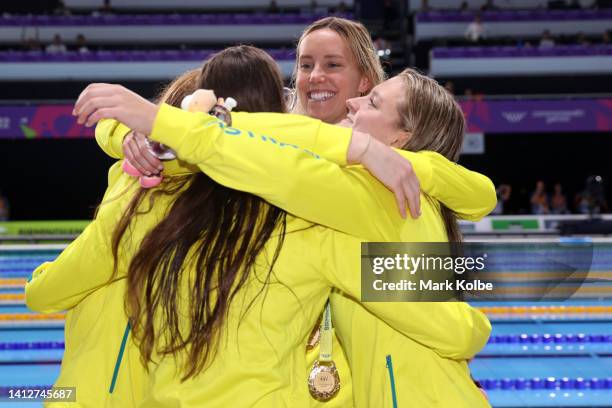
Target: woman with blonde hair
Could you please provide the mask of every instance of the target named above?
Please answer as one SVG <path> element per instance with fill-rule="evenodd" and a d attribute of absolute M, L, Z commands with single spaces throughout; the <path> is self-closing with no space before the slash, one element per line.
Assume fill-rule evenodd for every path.
<path fill-rule="evenodd" d="M 337 17 L 327 17 L 314 22 L 303 31 L 296 48 L 296 61 L 292 77 L 296 97 L 292 112 L 306 115 L 330 123 L 339 123 L 346 115 L 346 100 L 367 94 L 376 85 L 384 81 L 385 75 L 367 30 L 361 23 Z"/>

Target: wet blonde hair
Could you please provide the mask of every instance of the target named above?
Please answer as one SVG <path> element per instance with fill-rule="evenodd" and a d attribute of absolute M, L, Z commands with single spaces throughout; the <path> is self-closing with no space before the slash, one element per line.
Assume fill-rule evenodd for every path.
<path fill-rule="evenodd" d="M 459 158 L 465 130 L 465 120 L 461 108 L 450 93 L 433 79 L 419 73 L 413 69 L 406 69 L 398 75 L 406 85 L 406 90 L 403 100 L 399 101 L 398 106 L 400 121 L 400 127 L 404 130 L 413 134 L 402 148 L 410 151 L 429 150 L 437 152 L 455 162 Z"/>
<path fill-rule="evenodd" d="M 306 36 L 315 31 L 323 29 L 329 29 L 337 33 L 346 43 L 355 59 L 360 73 L 369 80 L 370 86 L 363 94 L 367 94 L 372 88 L 386 79 L 385 74 L 381 65 L 369 33 L 365 26 L 361 23 L 338 17 L 325 17 L 314 22 L 307 27 L 302 34 L 298 42 L 296 49 L 296 61 L 292 76 L 292 87 L 295 89 L 296 80 L 299 67 L 300 49 L 302 43 Z M 294 102 L 292 111 L 298 113 L 303 113 L 303 110 L 299 103 L 299 99 L 294 95 Z"/>
<path fill-rule="evenodd" d="M 406 69 L 398 75 L 407 87 L 403 99 L 397 103 L 401 129 L 412 134 L 402 149 L 413 151 L 427 150 L 436 152 L 455 162 L 459 159 L 465 131 L 465 119 L 461 108 L 452 95 L 434 80 L 411 69 Z M 440 212 L 444 221 L 449 241 L 458 242 L 463 239 L 457 223 L 457 217 L 452 211 L 440 203 Z"/>

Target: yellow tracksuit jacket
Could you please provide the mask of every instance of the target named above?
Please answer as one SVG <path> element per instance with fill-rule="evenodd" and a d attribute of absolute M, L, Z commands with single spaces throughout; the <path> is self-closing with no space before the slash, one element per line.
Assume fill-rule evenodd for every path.
<path fill-rule="evenodd" d="M 391 194 L 379 183 L 364 180 L 364 170 L 359 166 L 344 167 L 317 164 L 319 155 L 332 160 L 338 165 L 344 165 L 350 139 L 344 131 L 330 137 L 332 145 L 327 149 L 321 137 L 300 141 L 303 155 L 288 155 L 279 142 L 238 130 L 251 114 L 233 114 L 234 128 L 226 128 L 223 124 L 167 106 L 161 106 L 151 138 L 172 147 L 182 159 L 194 164 L 221 184 L 253 193 L 292 213 L 318 223 L 374 241 L 434 242 L 448 240 L 440 216 L 423 214 L 419 222 L 404 221 L 399 217 Z M 354 404 L 358 407 L 393 407 L 392 393 L 399 407 L 483 407 L 488 405 L 470 378 L 465 355 L 436 353 L 413 339 L 402 335 L 372 314 L 352 297 L 334 291 L 331 296 L 336 333 L 341 339 L 352 373 Z M 492 210 L 496 201 L 493 184 L 484 176 L 467 170 L 432 152 L 413 153 L 398 151 L 411 160 L 422 183 L 423 190 L 440 199 L 463 218 L 477 220 Z M 267 132 L 273 132 L 275 115 L 269 115 Z M 293 183 L 279 182 L 278 175 L 291 179 Z M 296 140 L 278 134 L 281 140 Z M 430 160 L 429 167 L 423 164 L 423 158 Z M 421 304 L 425 312 L 430 304 Z M 236 174 L 234 167 L 240 167 L 240 174 Z M 388 358 L 392 361 L 393 370 L 389 367 Z M 396 382 L 393 391 L 391 377 Z M 466 203 L 458 206 L 458 199 Z"/>
<path fill-rule="evenodd" d="M 446 235 L 440 223 L 415 233 L 413 226 L 402 222 L 393 204 L 380 199 L 391 195 L 375 183 L 379 191 L 371 190 L 371 179 L 361 178 L 363 171 L 318 165 L 310 153 L 315 152 L 339 165 L 344 165 L 349 138 L 346 133 L 338 130 L 327 140 L 314 136 L 315 132 L 305 134 L 308 138 L 294 139 L 295 128 L 312 123 L 310 119 L 271 114 L 233 114 L 234 128 L 225 129 L 221 123 L 217 133 L 211 132 L 211 122 L 167 107 L 162 107 L 153 137 L 178 150 L 180 157 L 198 165 L 202 170 L 222 184 L 260 195 L 276 205 L 302 217 L 370 240 L 393 241 L 446 241 Z M 356 406 L 387 406 L 391 401 L 381 402 L 380 395 L 390 396 L 390 375 L 372 375 L 372 371 L 386 372 L 386 356 L 396 354 L 394 370 L 398 373 L 396 396 L 401 406 L 459 406 L 474 407 L 487 405 L 469 378 L 465 361 L 438 358 L 432 370 L 415 370 L 409 356 L 417 355 L 426 359 L 433 358 L 432 352 L 411 340 L 396 335 L 378 320 L 369 315 L 356 303 L 346 303 L 346 297 L 334 294 L 331 298 L 336 317 L 346 314 L 346 318 L 335 319 L 356 377 L 354 397 Z M 494 187 L 488 178 L 451 163 L 436 153 L 426 152 L 417 153 L 399 152 L 411 160 L 426 192 L 445 203 L 464 219 L 476 220 L 487 214 L 495 205 Z M 287 146 L 270 137 L 254 138 L 252 133 L 237 131 L 240 127 L 252 128 L 263 122 L 262 132 L 272 132 L 306 154 L 297 157 L 281 153 Z M 367 359 L 353 359 L 352 355 L 368 349 L 378 350 L 378 356 Z M 120 155 L 122 137 L 115 137 L 112 143 L 101 141 L 112 149 L 111 154 Z M 363 336 L 364 327 L 376 327 L 377 336 Z M 428 378 L 426 387 L 416 378 L 419 374 Z M 448 373 L 442 380 L 433 381 L 441 371 Z M 386 348 L 375 348 L 381 339 L 385 340 Z M 398 354 L 392 350 L 406 350 L 411 348 L 415 351 Z M 337 397 L 338 404 L 346 404 L 345 399 Z M 293 182 L 279 181 L 280 175 Z M 123 136 L 128 129 L 122 129 L 118 133 Z M 262 141 L 261 146 L 248 141 Z"/>
<path fill-rule="evenodd" d="M 88 268 L 98 268 L 96 260 L 90 256 L 84 257 L 79 262 L 70 261 L 71 258 L 79 258 L 79 252 L 83 251 L 84 244 L 75 247 L 75 243 L 69 248 L 52 264 L 44 265 L 35 272 L 33 281 L 28 284 L 27 292 L 28 296 L 28 304 L 36 310 L 47 311 L 62 310 L 60 309 L 69 308 L 79 303 L 81 299 L 91 300 L 96 288 L 102 288 L 107 291 L 112 286 L 104 286 L 100 284 L 100 280 L 97 280 L 95 285 L 92 285 L 90 281 L 87 286 L 88 290 L 79 289 L 78 287 L 69 287 L 72 285 L 63 285 L 57 286 L 56 282 L 62 280 L 56 275 L 71 274 L 74 279 L 75 268 L 67 267 L 73 262 L 72 266 L 87 266 L 79 264 L 86 259 Z M 449 322 L 440 325 L 432 330 L 427 330 L 423 326 L 424 331 L 411 333 L 404 332 L 405 337 L 416 338 L 421 344 L 425 344 L 431 349 L 442 355 L 454 356 L 458 358 L 466 358 L 470 356 L 482 346 L 486 340 L 489 328 L 486 319 L 480 314 L 465 305 L 458 306 L 456 305 L 446 305 L 442 308 L 453 308 L 456 312 L 460 307 L 461 313 L 451 313 L 450 316 L 444 313 L 440 314 L 441 321 L 448 317 L 455 319 L 459 318 L 459 332 L 468 334 L 468 336 L 455 338 L 456 330 L 449 330 Z M 306 363 L 302 360 L 302 366 L 298 365 L 294 366 L 292 373 L 289 377 L 295 376 L 296 380 L 299 384 L 297 388 L 301 390 L 298 394 L 291 392 L 287 392 L 286 387 L 276 388 L 272 394 L 276 396 L 274 402 L 277 405 L 267 405 L 270 406 L 280 406 L 284 403 L 292 399 L 287 395 L 299 395 L 298 399 L 304 396 L 302 394 L 305 389 L 305 376 L 304 367 Z M 168 394 L 160 391 L 164 389 L 160 384 L 170 384 L 166 390 L 175 390 L 176 384 L 172 385 L 174 377 L 170 376 L 164 377 L 158 374 L 165 372 L 158 368 L 152 376 L 152 380 L 153 386 L 149 385 L 146 393 L 150 394 L 153 399 L 157 401 L 165 400 L 163 398 L 168 398 Z M 216 404 L 221 404 L 222 397 L 228 394 L 232 394 L 232 387 L 228 387 L 222 380 L 218 387 L 212 387 L 204 388 L 221 399 L 221 400 L 210 399 L 211 394 L 207 396 L 206 392 L 202 390 L 200 386 L 196 387 L 197 391 L 191 390 L 194 394 L 195 401 L 206 401 L 213 406 L 223 406 Z M 339 133 L 335 128 L 333 133 L 323 125 L 319 125 L 313 122 L 306 124 L 302 123 L 297 126 L 293 125 L 292 132 L 298 132 L 299 129 L 305 134 L 311 135 L 316 133 L 318 140 L 327 141 L 324 137 L 328 138 Z M 62 368 L 62 375 L 67 374 L 62 385 L 74 385 L 75 382 L 84 383 L 92 382 L 94 380 L 81 375 L 80 377 L 75 374 L 80 370 L 73 370 L 71 371 L 65 370 L 65 366 L 72 364 L 74 365 L 74 362 L 65 361 Z M 241 389 L 239 398 L 237 396 L 238 402 L 232 400 L 232 406 L 250 406 L 255 405 L 255 401 L 248 398 L 254 394 L 258 396 L 258 392 L 248 391 L 248 385 L 241 385 L 237 388 Z M 105 343 L 99 341 L 94 345 L 98 351 L 98 360 L 104 352 L 104 347 L 109 346 L 109 348 L 115 350 L 108 353 L 113 354 L 120 354 L 115 352 L 119 345 L 120 341 L 119 337 L 123 338 L 125 336 L 116 336 L 115 345 L 111 345 L 112 341 Z M 118 378 L 114 378 L 115 384 L 115 393 L 121 389 L 129 389 L 130 387 L 120 387 L 122 383 L 126 382 L 131 378 L 121 374 L 125 371 L 125 364 L 120 366 L 119 370 L 113 370 L 119 373 Z M 91 336 L 84 338 L 83 333 L 77 330 L 78 326 L 69 334 L 71 326 L 67 325 L 67 337 L 72 336 L 79 339 L 73 343 L 82 343 L 82 340 L 90 340 L 91 343 L 95 337 Z M 286 146 L 297 157 L 309 156 L 308 160 L 312 160 L 313 154 L 300 150 L 298 146 L 293 144 L 288 144 L 284 146 L 276 146 L 281 148 Z M 190 388 L 184 388 L 181 384 L 180 390 L 181 400 L 184 406 L 190 406 L 187 401 L 190 401 L 191 394 L 186 391 Z M 125 181 L 111 185 L 109 191 L 114 191 L 115 193 L 125 187 Z M 88 365 L 99 369 L 104 366 L 103 362 L 92 359 Z M 113 221 L 111 217 L 105 221 L 100 221 L 103 211 L 100 214 L 94 223 L 94 225 L 107 222 L 113 226 Z M 125 324 L 116 324 L 119 329 L 115 330 L 116 333 L 125 332 Z M 166 163 L 166 175 L 172 174 L 172 163 Z M 276 366 L 274 364 L 270 365 L 263 364 L 261 368 L 269 372 L 269 367 L 275 367 L 272 371 L 276 371 Z M 111 373 L 108 369 L 109 366 L 115 366 L 113 361 L 113 364 L 107 364 L 106 369 L 108 372 L 106 376 L 107 380 L 105 386 L 108 382 Z M 394 209 L 393 199 L 382 203 Z M 295 347 L 300 350 L 303 359 L 303 342 L 300 344 L 296 344 Z M 300 250 L 296 249 L 296 255 L 291 257 L 294 261 L 299 259 Z M 122 313 L 121 305 L 115 305 L 114 312 Z M 91 396 L 95 402 L 100 393 L 92 392 Z M 113 311 L 109 304 L 104 304 L 106 315 L 107 309 L 112 313 Z M 267 139 L 265 137 L 261 140 L 269 140 L 273 145 L 276 141 L 271 137 Z M 148 400 L 143 406 L 152 406 L 152 401 Z M 291 360 L 283 359 L 284 365 L 288 365 Z M 113 179 L 112 174 L 117 171 L 116 167 L 111 173 L 109 179 Z M 321 145 L 323 151 L 329 152 L 334 150 L 333 148 L 326 150 Z M 324 242 L 323 237 L 316 237 L 319 242 Z M 357 291 L 352 290 L 352 295 L 358 297 Z M 283 252 L 287 255 L 291 251 L 285 248 Z M 349 259 L 350 244 L 347 248 L 347 256 Z M 420 305 L 413 305 L 412 308 L 420 309 Z M 100 387 L 106 381 L 102 381 L 96 386 Z M 249 138 L 255 138 L 255 134 L 249 134 Z M 351 290 L 342 289 L 347 293 L 351 294 Z M 75 361 L 81 356 L 73 355 Z M 338 250 L 333 244 L 328 246 Z M 428 318 L 421 322 L 431 322 Z M 448 334 L 443 336 L 441 329 Z M 234 171 L 240 172 L 239 168 L 234 168 Z M 294 376 L 296 372 L 300 372 L 301 375 Z M 170 370 L 173 366 L 171 361 L 169 365 Z M 85 248 L 91 248 L 91 245 L 85 245 Z M 71 311 L 71 313 L 79 309 L 77 307 Z M 398 321 L 392 321 L 392 327 Z M 123 356 L 131 354 L 129 352 L 125 352 Z M 105 212 L 112 213 L 112 211 L 107 209 Z M 82 235 L 87 237 L 88 231 Z M 83 363 L 82 367 L 85 368 L 87 364 Z M 129 406 L 126 404 L 122 404 L 118 406 Z M 304 248 L 303 243 L 298 247 Z M 264 115 L 260 117 L 270 119 Z M 127 176 L 120 176 L 119 179 L 124 178 Z M 454 334 L 449 337 L 448 332 Z M 49 296 L 50 289 L 53 295 Z M 127 343 L 129 348 L 130 344 L 129 339 Z M 84 238 L 78 238 L 82 240 L 88 241 Z M 187 169 L 187 171 L 193 171 L 193 169 Z M 392 308 L 398 308 L 394 304 Z M 159 367 L 165 367 L 162 363 Z M 71 372 L 73 378 L 69 378 Z M 134 395 L 134 387 L 131 388 Z M 252 377 L 248 374 L 247 379 Z M 243 384 L 242 380 L 237 383 Z M 121 184 L 122 188 L 116 186 Z M 125 401 L 131 400 L 128 397 Z M 232 129 L 230 133 L 236 131 Z M 321 306 L 317 302 L 317 307 Z M 132 400 L 137 397 L 132 396 Z M 97 389 L 93 386 L 92 390 Z M 302 405 L 293 405 L 297 407 Z M 423 214 L 427 214 L 426 210 Z M 325 250 L 329 250 L 326 246 Z M 271 403 L 268 399 L 267 403 Z M 98 405 L 91 406 L 100 406 L 99 402 Z M 337 155 L 339 158 L 341 155 Z M 70 273 L 65 271 L 71 271 Z M 65 280 L 63 283 L 67 283 Z M 75 295 L 75 289 L 77 294 Z M 260 406 L 266 406 L 265 404 Z M 75 282 L 67 281 L 73 283 Z"/>

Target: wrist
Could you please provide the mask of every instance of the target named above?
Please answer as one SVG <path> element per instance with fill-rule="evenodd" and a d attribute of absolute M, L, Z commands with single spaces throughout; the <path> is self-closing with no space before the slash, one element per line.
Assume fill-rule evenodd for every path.
<path fill-rule="evenodd" d="M 353 130 L 351 139 L 347 153 L 347 164 L 357 164 L 362 163 L 364 157 L 368 149 L 371 142 L 371 137 L 369 134 Z"/>
<path fill-rule="evenodd" d="M 373 168 L 376 164 L 376 160 L 384 160 L 383 158 L 387 157 L 387 150 L 390 150 L 390 147 L 384 144 L 375 138 L 370 136 L 370 141 L 367 147 L 364 151 L 362 156 L 360 157 L 359 162 L 361 164 L 366 168 Z"/>
<path fill-rule="evenodd" d="M 148 136 L 152 133 L 155 121 L 159 112 L 159 106 L 156 104 L 149 102 L 150 104 L 149 115 L 147 119 L 147 123 L 144 125 L 148 128 L 143 132 L 142 133 Z"/>

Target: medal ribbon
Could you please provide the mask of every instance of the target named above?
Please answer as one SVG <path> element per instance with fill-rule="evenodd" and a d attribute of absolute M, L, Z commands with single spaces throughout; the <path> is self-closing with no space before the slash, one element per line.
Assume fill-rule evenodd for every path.
<path fill-rule="evenodd" d="M 322 321 L 320 327 L 320 345 L 319 362 L 328 362 L 332 361 L 332 332 L 331 313 L 331 309 L 330 305 L 329 300 L 327 301 Z"/>

